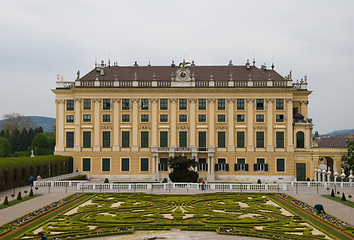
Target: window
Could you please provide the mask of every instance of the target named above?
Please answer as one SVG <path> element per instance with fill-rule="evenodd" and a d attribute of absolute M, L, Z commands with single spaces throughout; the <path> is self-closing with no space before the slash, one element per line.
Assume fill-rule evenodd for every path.
<path fill-rule="evenodd" d="M 102 158 L 102 171 L 110 171 L 110 158 Z"/>
<path fill-rule="evenodd" d="M 160 134 L 160 147 L 168 147 L 168 132 L 166 131 L 161 131 Z"/>
<path fill-rule="evenodd" d="M 245 132 L 237 132 L 237 148 L 244 148 L 245 146 Z"/>
<path fill-rule="evenodd" d="M 110 146 L 110 131 L 103 131 L 102 134 L 102 147 L 105 148 L 109 148 Z"/>
<path fill-rule="evenodd" d="M 141 99 L 141 110 L 149 110 L 149 99 Z"/>
<path fill-rule="evenodd" d="M 129 158 L 122 158 L 121 161 L 121 171 L 129 171 Z"/>
<path fill-rule="evenodd" d="M 110 99 L 103 99 L 103 110 L 110 110 Z"/>
<path fill-rule="evenodd" d="M 284 148 L 284 132 L 276 132 L 276 148 Z"/>
<path fill-rule="evenodd" d="M 218 122 L 225 122 L 225 114 L 219 114 L 217 115 L 218 119 Z"/>
<path fill-rule="evenodd" d="M 256 99 L 256 110 L 264 110 L 264 99 Z"/>
<path fill-rule="evenodd" d="M 265 164 L 265 159 L 263 158 L 257 158 L 257 162 L 258 163 L 254 164 L 254 171 L 268 171 L 268 164 Z"/>
<path fill-rule="evenodd" d="M 73 123 L 74 121 L 74 115 L 66 115 L 66 122 L 69 123 Z"/>
<path fill-rule="evenodd" d="M 103 122 L 110 122 L 111 121 L 110 118 L 111 117 L 110 114 L 103 114 Z"/>
<path fill-rule="evenodd" d="M 91 114 L 83 114 L 83 122 L 91 122 Z"/>
<path fill-rule="evenodd" d="M 166 114 L 161 114 L 160 117 L 160 122 L 168 122 L 168 115 Z"/>
<path fill-rule="evenodd" d="M 130 110 L 130 100 L 128 99 L 122 99 L 122 110 Z"/>
<path fill-rule="evenodd" d="M 198 99 L 198 110 L 206 110 L 206 99 Z"/>
<path fill-rule="evenodd" d="M 165 158 L 160 158 L 160 163 L 158 165 L 159 171 L 167 171 L 167 165 L 168 167 L 167 163 L 167 160 L 169 159 Z"/>
<path fill-rule="evenodd" d="M 264 132 L 256 132 L 256 148 L 264 148 Z"/>
<path fill-rule="evenodd" d="M 82 171 L 91 171 L 91 159 L 89 158 L 83 158 L 82 161 Z"/>
<path fill-rule="evenodd" d="M 147 114 L 141 114 L 141 122 L 149 122 L 149 115 Z"/>
<path fill-rule="evenodd" d="M 223 130 L 222 132 L 220 131 L 216 133 L 218 133 L 218 148 L 225 148 L 225 133 Z"/>
<path fill-rule="evenodd" d="M 215 164 L 215 171 L 229 171 L 229 164 L 226 164 L 226 159 L 224 158 L 218 158 L 218 163 Z"/>
<path fill-rule="evenodd" d="M 179 122 L 187 122 L 187 115 L 185 114 L 180 114 L 179 117 Z"/>
<path fill-rule="evenodd" d="M 293 116 L 297 113 L 299 112 L 299 108 L 298 107 L 294 107 L 293 110 Z"/>
<path fill-rule="evenodd" d="M 130 122 L 130 115 L 128 114 L 122 114 L 122 122 Z"/>
<path fill-rule="evenodd" d="M 168 110 L 168 99 L 160 99 L 160 110 Z"/>
<path fill-rule="evenodd" d="M 284 122 L 284 115 L 282 114 L 276 114 L 276 122 Z"/>
<path fill-rule="evenodd" d="M 147 158 L 141 158 L 140 161 L 140 171 L 148 171 L 149 165 L 149 159 Z"/>
<path fill-rule="evenodd" d="M 218 99 L 218 110 L 225 110 L 225 99 Z"/>
<path fill-rule="evenodd" d="M 198 134 L 198 143 L 199 151 L 206 151 L 206 132 L 204 131 L 199 131 Z"/>
<path fill-rule="evenodd" d="M 83 131 L 83 148 L 90 148 L 91 146 L 91 132 L 89 131 Z"/>
<path fill-rule="evenodd" d="M 256 122 L 264 122 L 264 115 L 262 114 L 256 114 Z"/>
<path fill-rule="evenodd" d="M 130 132 L 128 131 L 122 131 L 122 148 L 129 148 L 130 146 Z"/>
<path fill-rule="evenodd" d="M 237 158 L 237 163 L 235 165 L 235 171 L 248 171 L 248 164 L 245 163 L 245 158 Z"/>
<path fill-rule="evenodd" d="M 208 171 L 208 164 L 206 162 L 206 158 L 199 158 L 197 166 L 197 171 Z"/>
<path fill-rule="evenodd" d="M 237 99 L 237 110 L 244 110 L 244 105 L 245 107 L 244 100 L 244 99 Z"/>
<path fill-rule="evenodd" d="M 141 148 L 148 148 L 149 146 L 149 132 L 147 131 L 141 131 Z"/>
<path fill-rule="evenodd" d="M 304 148 L 304 133 L 301 131 L 300 131 L 296 133 L 296 148 Z"/>
<path fill-rule="evenodd" d="M 206 122 L 206 114 L 198 114 L 198 122 Z"/>
<path fill-rule="evenodd" d="M 187 131 L 180 131 L 179 134 L 179 147 L 187 147 Z"/>
<path fill-rule="evenodd" d="M 284 110 L 284 99 L 276 99 L 276 110 Z"/>
<path fill-rule="evenodd" d="M 84 99 L 83 102 L 83 109 L 86 110 L 91 110 L 91 99 Z"/>
<path fill-rule="evenodd" d="M 237 122 L 245 122 L 245 118 L 244 114 L 237 114 L 236 119 L 237 117 Z"/>
<path fill-rule="evenodd" d="M 74 109 L 74 100 L 66 100 L 66 110 L 69 111 L 73 111 Z"/>
<path fill-rule="evenodd" d="M 179 99 L 179 110 L 187 110 L 187 99 Z"/>
<path fill-rule="evenodd" d="M 66 132 L 66 148 L 73 148 L 74 146 L 74 132 Z"/>
<path fill-rule="evenodd" d="M 281 158 L 278 158 L 277 161 L 277 171 L 280 172 L 284 172 L 285 170 L 285 159 Z"/>

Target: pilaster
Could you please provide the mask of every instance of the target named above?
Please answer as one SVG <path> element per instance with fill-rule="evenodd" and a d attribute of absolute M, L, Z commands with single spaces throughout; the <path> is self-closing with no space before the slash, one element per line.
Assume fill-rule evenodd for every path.
<path fill-rule="evenodd" d="M 288 98 L 290 99 L 286 99 L 287 103 L 287 151 L 294 151 L 293 136 L 293 100 L 293 99 Z"/>
<path fill-rule="evenodd" d="M 177 128 L 177 121 L 176 123 L 177 115 L 177 100 L 176 98 L 172 98 L 170 99 L 171 111 L 171 136 L 170 147 L 175 148 L 177 147 L 177 141 L 176 143 L 177 136 L 177 132 L 176 134 Z"/>
<path fill-rule="evenodd" d="M 119 151 L 119 135 L 120 129 L 119 129 L 120 111 L 120 107 L 119 105 L 120 99 L 113 99 L 113 110 L 114 114 L 113 119 L 114 123 L 113 124 L 113 151 Z"/>
<path fill-rule="evenodd" d="M 209 100 L 208 98 L 209 106 L 208 105 L 209 113 L 209 148 L 215 148 L 215 137 L 214 139 L 215 132 L 215 128 L 214 124 L 215 120 L 214 121 L 215 115 L 215 103 L 216 99 L 214 99 L 210 98 Z"/>
<path fill-rule="evenodd" d="M 152 141 L 151 146 L 152 148 L 156 148 L 157 146 L 157 135 L 158 131 L 157 129 L 158 119 L 157 110 L 158 100 L 157 98 L 153 98 L 152 97 L 151 102 L 152 107 L 151 105 L 152 110 L 151 121 L 152 126 L 151 133 L 151 137 Z"/>
<path fill-rule="evenodd" d="M 249 151 L 253 152 L 254 150 L 254 104 L 255 100 L 253 99 L 247 99 L 247 114 L 248 112 L 247 119 L 247 144 L 247 151 Z"/>
<path fill-rule="evenodd" d="M 266 99 L 267 103 L 267 137 L 268 135 L 267 142 L 267 151 L 274 151 L 273 138 L 273 105 L 274 99 Z"/>
<path fill-rule="evenodd" d="M 300 112 L 304 117 L 304 119 L 307 119 L 308 117 L 308 105 L 309 101 L 300 101 Z"/>
<path fill-rule="evenodd" d="M 93 99 L 94 105 L 94 134 L 93 141 L 94 139 L 93 147 L 93 151 L 100 151 L 100 114 L 100 103 L 101 99 L 97 98 L 95 99 Z"/>
<path fill-rule="evenodd" d="M 57 111 L 57 123 L 58 125 L 56 129 L 57 142 L 56 146 L 55 151 L 60 152 L 64 151 L 64 117 L 65 119 L 64 112 L 64 106 L 65 100 L 61 99 L 57 99 L 56 101 Z"/>
<path fill-rule="evenodd" d="M 132 119 L 132 131 L 133 135 L 132 144 L 132 151 L 137 151 L 139 150 L 138 141 L 138 125 L 139 121 L 138 114 L 138 107 L 139 99 L 132 99 L 132 112 L 133 110 Z"/>
<path fill-rule="evenodd" d="M 74 151 L 79 151 L 81 150 L 80 145 L 81 136 L 80 135 L 80 125 L 81 107 L 81 98 L 75 98 L 74 103 L 75 104 L 74 107 L 75 111 L 74 120 L 75 125 L 74 142 Z"/>
<path fill-rule="evenodd" d="M 196 116 L 195 112 L 196 108 L 196 99 L 189 99 L 190 103 L 189 117 L 190 121 L 190 129 L 189 127 L 190 135 L 189 144 L 192 149 L 195 149 L 196 147 L 196 138 L 195 134 L 196 132 L 196 122 L 195 124 Z"/>
<path fill-rule="evenodd" d="M 229 127 L 228 136 L 228 151 L 230 152 L 235 151 L 234 138 L 234 105 L 235 99 L 227 99 L 229 104 L 228 111 L 228 129 Z"/>

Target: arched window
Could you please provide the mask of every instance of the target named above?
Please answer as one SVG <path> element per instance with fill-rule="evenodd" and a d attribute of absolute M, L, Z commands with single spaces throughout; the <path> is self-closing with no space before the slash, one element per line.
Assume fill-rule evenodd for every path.
<path fill-rule="evenodd" d="M 296 138 L 296 148 L 304 148 L 304 132 L 300 131 L 298 133 L 297 131 Z"/>

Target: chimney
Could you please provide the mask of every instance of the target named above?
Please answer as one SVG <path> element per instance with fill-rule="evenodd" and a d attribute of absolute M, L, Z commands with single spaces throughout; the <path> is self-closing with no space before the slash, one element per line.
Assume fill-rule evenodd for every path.
<path fill-rule="evenodd" d="M 250 64 L 249 59 L 247 59 L 246 68 L 248 70 L 250 70 L 251 65 Z"/>
<path fill-rule="evenodd" d="M 261 70 L 266 70 L 267 66 L 266 68 L 266 64 L 262 65 L 261 66 Z"/>
<path fill-rule="evenodd" d="M 137 60 L 136 62 L 135 60 L 134 66 L 138 66 Z"/>

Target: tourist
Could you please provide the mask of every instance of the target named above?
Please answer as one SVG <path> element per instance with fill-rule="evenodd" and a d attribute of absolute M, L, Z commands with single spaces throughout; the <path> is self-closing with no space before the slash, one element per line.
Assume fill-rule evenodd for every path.
<path fill-rule="evenodd" d="M 48 240 L 48 239 L 45 234 L 44 234 L 41 232 L 38 233 L 38 234 L 41 238 L 41 240 Z"/>
<path fill-rule="evenodd" d="M 317 210 L 317 215 L 319 215 L 322 211 L 325 215 L 326 213 L 324 210 L 323 205 L 319 204 L 317 204 L 313 207 Z"/>
<path fill-rule="evenodd" d="M 205 181 L 202 177 L 201 182 L 201 190 L 204 190 L 205 188 Z"/>

